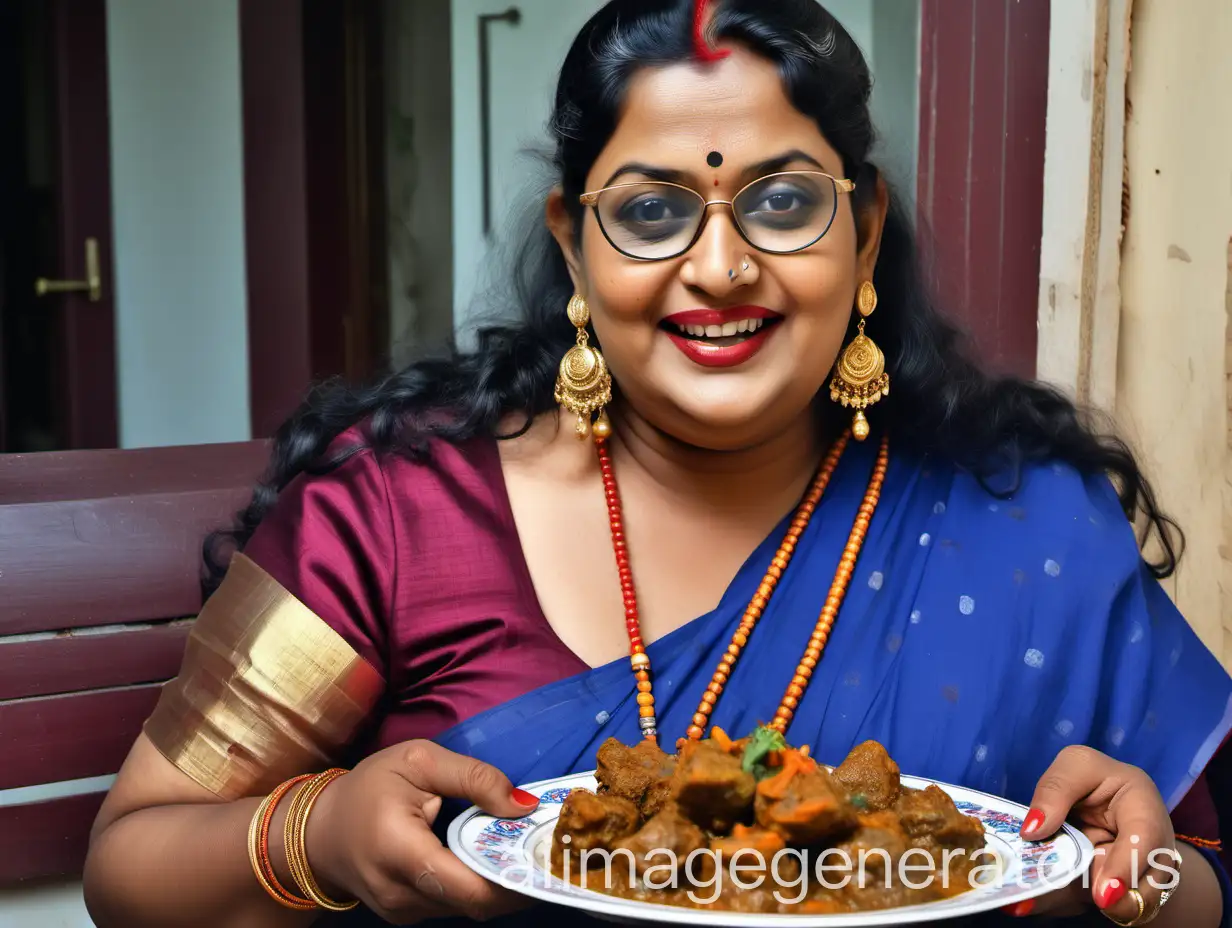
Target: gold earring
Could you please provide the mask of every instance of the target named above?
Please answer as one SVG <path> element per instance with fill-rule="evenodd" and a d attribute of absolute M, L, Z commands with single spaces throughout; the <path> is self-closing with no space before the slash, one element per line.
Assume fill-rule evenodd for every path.
<path fill-rule="evenodd" d="M 860 442 L 868 436 L 870 429 L 863 410 L 889 394 L 889 377 L 885 370 L 885 356 L 876 344 L 864 334 L 865 318 L 872 314 L 877 304 L 877 294 L 871 281 L 864 281 L 858 291 L 857 308 L 861 316 L 857 335 L 839 356 L 831 383 L 831 400 L 856 409 L 852 427 L 853 436 Z"/>
<path fill-rule="evenodd" d="M 561 362 L 555 392 L 555 401 L 578 418 L 575 431 L 580 441 L 592 433 L 591 417 L 597 411 L 599 415 L 592 427 L 595 439 L 605 439 L 611 435 L 611 426 L 603 407 L 611 402 L 611 379 L 601 352 L 588 344 L 587 325 L 590 317 L 588 305 L 580 294 L 574 294 L 567 307 L 568 318 L 577 327 L 577 343 L 565 355 Z"/>

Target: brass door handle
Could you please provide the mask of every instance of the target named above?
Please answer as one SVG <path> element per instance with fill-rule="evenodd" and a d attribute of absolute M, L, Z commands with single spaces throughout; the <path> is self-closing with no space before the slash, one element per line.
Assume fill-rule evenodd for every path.
<path fill-rule="evenodd" d="M 86 239 L 86 271 L 87 279 L 83 281 L 69 280 L 51 280 L 44 278 L 38 278 L 35 283 L 35 290 L 38 297 L 54 293 L 77 292 L 86 291 L 91 302 L 99 302 L 102 288 L 98 243 L 97 239 L 91 237 Z"/>

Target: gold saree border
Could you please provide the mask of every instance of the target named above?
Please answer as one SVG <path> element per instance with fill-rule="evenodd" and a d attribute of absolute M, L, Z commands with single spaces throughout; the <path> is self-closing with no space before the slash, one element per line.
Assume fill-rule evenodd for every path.
<path fill-rule="evenodd" d="M 252 560 L 236 552 L 222 584 L 205 605 L 191 630 L 179 676 L 167 683 L 143 731 L 158 750 L 179 769 L 221 799 L 231 800 L 267 792 L 289 777 L 333 764 L 377 703 L 385 689 L 385 679 L 334 630 Z"/>

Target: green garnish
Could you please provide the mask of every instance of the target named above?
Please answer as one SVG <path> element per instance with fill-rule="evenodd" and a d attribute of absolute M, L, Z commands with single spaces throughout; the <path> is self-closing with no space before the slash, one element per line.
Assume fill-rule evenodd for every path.
<path fill-rule="evenodd" d="M 860 793 L 857 793 L 851 796 L 851 802 L 858 810 L 865 811 L 869 808 L 869 804 L 864 794 Z"/>
<path fill-rule="evenodd" d="M 786 749 L 787 745 L 783 735 L 779 732 L 762 725 L 754 731 L 744 751 L 742 762 L 742 769 L 746 772 L 751 773 L 759 780 L 763 779 L 770 775 L 770 769 L 765 763 L 768 754 L 772 751 L 778 751 Z"/>

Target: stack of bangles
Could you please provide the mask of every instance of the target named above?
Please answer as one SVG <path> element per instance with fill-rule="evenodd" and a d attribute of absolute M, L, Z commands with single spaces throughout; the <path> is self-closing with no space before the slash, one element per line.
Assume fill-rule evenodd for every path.
<path fill-rule="evenodd" d="M 309 815 L 316 800 L 327 785 L 348 771 L 340 768 L 332 768 L 316 775 L 301 775 L 283 783 L 264 799 L 254 814 L 249 830 L 248 841 L 250 861 L 257 880 L 270 896 L 285 907 L 297 910 L 323 909 L 340 912 L 356 908 L 358 901 L 340 903 L 329 898 L 323 893 L 310 868 L 306 850 L 306 828 Z M 284 830 L 284 846 L 289 868 L 301 895 L 297 895 L 286 889 L 278 879 L 271 861 L 268 842 L 270 826 L 278 803 L 288 791 L 301 783 L 305 783 L 294 797 L 287 815 Z"/>

